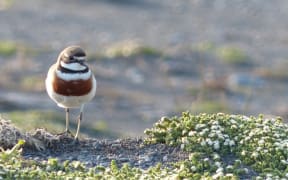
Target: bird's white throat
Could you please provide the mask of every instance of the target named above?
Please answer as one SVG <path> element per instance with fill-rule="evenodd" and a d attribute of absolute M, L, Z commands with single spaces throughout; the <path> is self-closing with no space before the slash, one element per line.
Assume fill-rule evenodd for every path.
<path fill-rule="evenodd" d="M 82 73 L 81 72 L 77 73 L 66 73 L 59 71 L 61 70 L 56 70 L 56 73 L 58 77 L 66 81 L 79 80 L 88 80 L 91 76 L 92 74 L 90 69 L 89 68 L 88 72 Z"/>
<path fill-rule="evenodd" d="M 61 66 L 67 69 L 75 71 L 81 71 L 87 69 L 87 67 L 83 65 L 79 64 L 81 63 L 74 62 L 76 63 L 71 63 L 67 64 L 67 63 L 61 61 L 60 64 Z"/>

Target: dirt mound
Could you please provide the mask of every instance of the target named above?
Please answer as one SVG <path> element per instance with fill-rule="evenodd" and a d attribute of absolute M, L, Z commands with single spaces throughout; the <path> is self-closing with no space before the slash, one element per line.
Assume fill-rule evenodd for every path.
<path fill-rule="evenodd" d="M 161 143 L 155 144 L 145 144 L 143 138 L 135 138 L 117 139 L 113 140 L 109 139 L 94 139 L 88 138 L 75 141 L 72 136 L 64 134 L 55 135 L 48 132 L 44 129 L 38 129 L 32 133 L 24 133 L 15 127 L 7 120 L 1 119 L 0 122 L 0 144 L 3 149 L 11 148 L 21 139 L 25 140 L 25 144 L 23 147 L 23 157 L 27 159 L 39 161 L 45 161 L 51 158 L 56 158 L 61 161 L 81 161 L 88 167 L 100 165 L 105 167 L 109 166 L 112 160 L 116 160 L 117 164 L 121 166 L 122 164 L 127 163 L 131 166 L 146 169 L 161 162 L 164 166 L 169 167 L 171 163 L 186 159 L 188 158 L 188 153 L 181 150 L 181 147 L 172 147 Z"/>

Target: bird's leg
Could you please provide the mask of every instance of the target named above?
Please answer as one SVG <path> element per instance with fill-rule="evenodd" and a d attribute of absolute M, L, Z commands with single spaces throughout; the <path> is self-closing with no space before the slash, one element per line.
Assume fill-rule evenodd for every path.
<path fill-rule="evenodd" d="M 66 127 L 65 131 L 59 134 L 58 135 L 62 137 L 67 137 L 68 135 L 73 136 L 73 135 L 70 130 L 69 127 L 69 113 L 70 109 L 69 108 L 65 108 L 66 116 Z"/>
<path fill-rule="evenodd" d="M 80 129 L 80 127 L 83 115 L 84 103 L 82 106 L 81 104 L 79 119 L 78 117 L 78 122 L 76 134 L 74 139 L 77 141 L 78 141 L 78 136 Z"/>
<path fill-rule="evenodd" d="M 68 135 L 73 136 L 73 135 L 70 130 L 69 127 L 69 119 L 70 121 L 69 115 L 70 109 L 68 108 L 65 109 L 66 113 L 66 128 L 64 134 L 68 136 Z"/>
<path fill-rule="evenodd" d="M 66 113 L 66 127 L 65 131 L 67 134 L 70 133 L 69 126 L 69 108 L 67 108 L 65 109 Z"/>

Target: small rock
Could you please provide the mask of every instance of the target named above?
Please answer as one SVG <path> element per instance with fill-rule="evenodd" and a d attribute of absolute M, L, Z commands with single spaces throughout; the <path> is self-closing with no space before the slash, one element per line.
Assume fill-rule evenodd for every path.
<path fill-rule="evenodd" d="M 166 155 L 164 157 L 163 155 L 163 160 L 165 163 L 168 159 L 168 156 Z"/>

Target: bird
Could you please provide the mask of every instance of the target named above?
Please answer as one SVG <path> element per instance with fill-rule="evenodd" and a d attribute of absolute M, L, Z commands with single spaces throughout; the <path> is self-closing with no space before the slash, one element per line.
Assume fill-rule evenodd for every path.
<path fill-rule="evenodd" d="M 74 139 L 78 141 L 78 137 L 80 129 L 80 125 L 83 117 L 83 113 L 84 105 L 93 99 L 96 93 L 96 89 L 97 85 L 95 76 L 89 67 L 86 63 L 87 59 L 85 51 L 79 46 L 73 45 L 74 46 L 69 46 L 62 50 L 59 55 L 55 64 L 51 65 L 48 71 L 45 83 L 47 93 L 52 100 L 60 107 L 65 109 L 66 115 L 66 128 L 64 133 L 68 134 L 72 134 L 69 128 L 69 112 L 71 108 L 80 108 L 80 113 L 77 120 L 78 120 L 76 133 Z"/>

